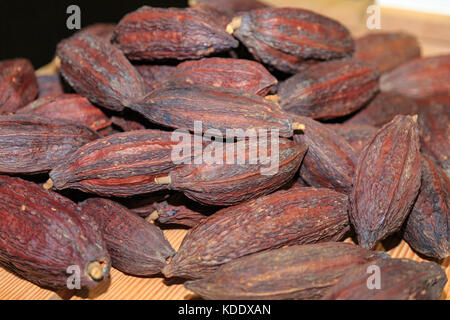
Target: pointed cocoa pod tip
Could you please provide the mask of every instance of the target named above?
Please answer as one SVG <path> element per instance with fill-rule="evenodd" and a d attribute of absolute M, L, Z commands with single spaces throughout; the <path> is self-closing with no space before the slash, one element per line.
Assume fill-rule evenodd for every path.
<path fill-rule="evenodd" d="M 46 183 L 43 186 L 44 189 L 49 190 L 54 186 L 54 183 L 52 179 L 48 179 Z"/>
<path fill-rule="evenodd" d="M 236 17 L 232 19 L 231 23 L 229 23 L 226 27 L 226 32 L 232 35 L 236 29 L 240 28 L 242 24 L 242 17 Z"/>

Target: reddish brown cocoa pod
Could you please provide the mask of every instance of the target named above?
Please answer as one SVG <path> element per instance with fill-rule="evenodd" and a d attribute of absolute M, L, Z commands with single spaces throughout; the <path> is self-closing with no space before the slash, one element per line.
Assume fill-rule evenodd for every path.
<path fill-rule="evenodd" d="M 6 114 L 15 112 L 18 109 L 24 106 L 35 99 L 38 93 L 39 89 L 34 69 L 30 62 L 25 59 L 14 59 L 10 60 L 6 60 L 0 61 L 0 114 Z"/>
<path fill-rule="evenodd" d="M 37 173 L 49 171 L 58 163 L 65 160 L 69 155 L 85 144 L 100 137 L 97 133 L 85 126 L 62 120 L 58 120 L 43 118 L 32 115 L 12 115 L 10 116 L 0 116 L 0 172 L 5 173 Z"/>
<path fill-rule="evenodd" d="M 311 186 L 335 189 L 340 192 L 347 193 L 351 191 L 357 160 L 357 156 L 354 150 L 344 138 L 340 136 L 331 128 L 314 120 L 304 117 L 298 117 L 298 121 L 305 123 L 306 128 L 303 134 L 295 134 L 294 141 L 308 145 L 308 151 L 303 161 L 300 171 L 300 175 L 303 180 Z"/>
<path fill-rule="evenodd" d="M 405 224 L 405 228 L 403 237 L 413 249 L 422 254 L 437 259 L 443 259 L 450 255 L 450 179 L 441 168 L 437 165 L 428 157 L 424 155 L 422 157 L 422 183 L 419 195 L 409 216 Z"/>
<path fill-rule="evenodd" d="M 172 150 L 174 146 L 180 147 L 185 142 L 172 141 L 170 132 L 165 132 L 157 130 L 143 130 L 116 134 L 97 140 L 82 147 L 59 163 L 50 173 L 51 183 L 58 190 L 72 188 L 100 195 L 124 197 L 148 193 L 164 189 L 165 186 L 154 183 L 155 178 L 166 175 L 173 170 L 181 165 L 172 160 Z M 183 155 L 180 162 L 185 158 L 190 158 L 192 155 Z M 190 142 L 185 144 L 189 152 L 191 147 Z"/>
<path fill-rule="evenodd" d="M 145 87 L 142 79 L 140 75 L 126 58 L 121 51 L 102 38 L 93 36 L 88 33 L 83 33 L 64 40 L 60 42 L 57 48 L 57 55 L 61 61 L 61 73 L 70 85 L 74 88 L 76 92 L 88 98 L 91 102 L 116 111 L 120 111 L 139 100 L 145 93 Z"/>
<path fill-rule="evenodd" d="M 363 109 L 347 121 L 346 124 L 361 125 L 368 125 L 378 127 L 380 127 L 389 122 L 397 115 L 414 115 L 418 113 L 419 107 L 415 100 L 393 92 L 381 92 Z"/>
<path fill-rule="evenodd" d="M 64 94 L 64 91 L 60 76 L 59 74 L 52 74 L 50 75 L 45 75 L 37 76 L 37 80 L 39 88 L 39 93 L 38 97 L 41 98 L 48 96 Z"/>
<path fill-rule="evenodd" d="M 190 8 L 156 8 L 146 6 L 126 15 L 120 22 L 115 31 L 114 40 L 129 59 L 134 60 L 179 59 L 197 59 L 215 53 L 225 51 L 238 46 L 238 42 L 226 32 L 217 20 Z"/>
<path fill-rule="evenodd" d="M 437 56 L 425 58 L 420 58 L 414 59 L 389 72 L 384 74 L 380 79 L 380 89 L 383 91 L 393 91 L 406 96 L 417 99 L 426 98 L 434 95 L 445 94 L 450 95 L 450 55 Z"/>
<path fill-rule="evenodd" d="M 220 131 L 221 135 L 226 135 L 226 130 L 235 130 L 236 138 L 247 137 L 245 130 L 278 130 L 281 137 L 292 137 L 294 128 L 301 130 L 305 127 L 291 121 L 291 115 L 284 113 L 276 102 L 256 95 L 247 94 L 236 90 L 197 86 L 168 86 L 151 92 L 138 104 L 131 108 L 142 114 L 150 121 L 162 125 L 174 128 L 188 130 L 192 132 L 200 130 L 204 132 L 211 130 Z M 201 121 L 201 128 L 195 129 L 196 121 Z"/>
<path fill-rule="evenodd" d="M 317 119 L 322 119 L 333 118 L 347 115 L 359 109 L 368 101 L 373 97 L 378 90 L 378 73 L 367 64 L 350 59 L 343 59 L 326 62 L 318 63 L 295 75 L 280 84 L 278 94 L 281 100 L 281 105 L 284 110 L 292 113 Z"/>
<path fill-rule="evenodd" d="M 378 70 L 380 74 L 391 70 L 415 58 L 419 58 L 421 54 L 420 46 L 416 38 L 412 35 L 405 33 L 374 33 L 372 34 L 368 34 L 355 40 L 355 52 L 353 57 L 357 60 L 369 63 Z"/>
<path fill-rule="evenodd" d="M 208 5 L 212 6 L 236 13 L 239 12 L 246 11 L 268 7 L 268 5 L 257 0 L 248 0 L 244 1 L 236 0 L 189 0 L 188 2 L 191 7 L 195 7 L 203 5 Z"/>
<path fill-rule="evenodd" d="M 233 89 L 256 95 L 264 96 L 279 82 L 262 65 L 254 61 L 241 59 L 223 58 L 206 58 L 196 61 L 189 61 L 182 63 L 176 67 L 170 75 L 162 82 L 157 86 L 162 87 L 167 86 L 168 83 L 172 85 L 189 86 L 193 85 L 214 87 L 218 88 Z"/>
<path fill-rule="evenodd" d="M 111 122 L 116 126 L 117 126 L 125 132 L 132 131 L 145 130 L 145 126 L 138 122 L 132 120 L 128 120 L 124 118 L 120 117 L 113 116 L 112 118 L 111 116 Z"/>
<path fill-rule="evenodd" d="M 356 267 L 386 257 L 385 253 L 368 251 L 354 244 L 330 242 L 316 244 L 292 246 L 279 249 L 265 251 L 237 259 L 222 266 L 215 272 L 206 278 L 185 283 L 185 287 L 205 299 L 224 300 L 261 300 L 288 299 L 292 300 L 313 299 L 319 299 L 347 273 Z"/>
<path fill-rule="evenodd" d="M 322 298 L 322 300 L 439 300 L 442 294 L 447 278 L 443 269 L 437 264 L 432 262 L 422 263 L 406 259 L 381 259 L 375 262 L 372 262 L 366 265 L 360 265 L 351 270 L 334 286 L 330 288 Z M 375 271 L 374 267 L 379 268 L 380 272 L 380 283 L 371 283 L 368 278 Z"/>
<path fill-rule="evenodd" d="M 331 124 L 327 126 L 332 130 L 338 135 L 345 139 L 350 145 L 353 149 L 358 156 L 363 149 L 371 140 L 374 137 L 378 130 L 376 127 L 365 125 L 341 124 Z"/>
<path fill-rule="evenodd" d="M 45 190 L 39 185 L 16 178 L 0 176 L 0 217 L 2 222 L 0 226 L 0 264 L 29 281 L 41 286 L 56 289 L 66 287 L 70 273 L 67 267 L 79 268 L 80 282 L 82 287 L 94 287 L 102 280 L 109 277 L 110 259 L 98 228 L 90 218 L 73 202 L 56 193 Z"/>
<path fill-rule="evenodd" d="M 290 245 L 307 244 L 340 240 L 349 229 L 348 212 L 348 197 L 329 189 L 301 188 L 295 188 L 287 191 L 281 191 L 232 207 L 221 210 L 205 220 L 191 230 L 185 238 L 179 250 L 170 263 L 163 271 L 166 277 L 203 278 L 214 272 L 222 265 L 240 257 L 265 250 L 279 248 Z"/>
<path fill-rule="evenodd" d="M 188 9 L 186 9 L 195 15 L 203 16 L 205 20 L 216 21 L 214 22 L 218 23 L 222 30 L 226 30 L 226 26 L 231 22 L 233 17 L 234 17 L 234 13 L 225 7 L 220 7 L 216 5 L 208 4 L 198 4 Z"/>
<path fill-rule="evenodd" d="M 166 259 L 174 255 L 175 252 L 160 229 L 140 217 L 123 206 L 110 200 L 98 198 L 91 198 L 81 203 L 80 206 L 84 213 L 93 219 L 98 225 L 105 242 L 107 249 L 110 254 L 113 267 L 125 273 L 136 276 L 148 276 L 158 274 L 166 264 Z"/>
<path fill-rule="evenodd" d="M 227 27 L 227 31 L 235 36 L 244 43 L 245 47 L 256 49 L 260 43 L 298 58 L 330 59 L 335 58 L 339 58 L 351 55 L 354 49 L 354 42 L 348 30 L 338 22 L 308 10 L 292 8 L 264 8 L 247 12 L 233 19 L 232 23 Z M 262 61 L 270 65 L 271 56 L 264 56 Z"/>
<path fill-rule="evenodd" d="M 75 34 L 88 34 L 94 36 L 99 37 L 107 41 L 109 41 L 112 39 L 116 25 L 111 23 L 97 23 L 83 28 L 78 32 Z"/>
<path fill-rule="evenodd" d="M 422 151 L 432 157 L 447 173 L 450 177 L 450 125 L 449 127 L 450 119 L 450 104 L 435 102 L 421 109 L 419 115 L 419 123 Z"/>
<path fill-rule="evenodd" d="M 88 99 L 77 94 L 63 94 L 59 95 L 53 95 L 38 99 L 17 111 L 16 114 L 31 114 L 50 119 L 67 120 L 84 125 L 96 131 L 103 129 L 110 125 L 112 123 L 109 119 L 101 110 L 90 103 Z"/>
<path fill-rule="evenodd" d="M 265 147 L 261 141 L 257 142 L 253 139 L 249 141 L 243 140 L 235 144 L 228 143 L 224 144 L 214 142 L 206 147 L 203 155 L 194 158 L 191 163 L 177 170 L 172 171 L 168 176 L 161 179 L 157 179 L 158 183 L 168 184 L 169 189 L 181 191 L 191 199 L 205 204 L 223 206 L 233 205 L 271 193 L 291 181 L 298 170 L 308 147 L 304 144 L 298 144 L 286 139 L 280 139 L 274 142 L 268 141 Z"/>
<path fill-rule="evenodd" d="M 350 218 L 358 237 L 359 244 L 366 248 L 374 248 L 377 242 L 399 230 L 406 219 L 418 194 L 421 182 L 421 159 L 417 116 L 396 116 L 392 121 L 379 130 L 360 155 L 353 184 L 353 190 L 350 197 L 351 201 Z"/>
<path fill-rule="evenodd" d="M 136 65 L 135 67 L 141 76 L 143 80 L 147 90 L 147 92 L 154 90 L 159 83 L 164 81 L 176 67 L 168 65 Z"/>

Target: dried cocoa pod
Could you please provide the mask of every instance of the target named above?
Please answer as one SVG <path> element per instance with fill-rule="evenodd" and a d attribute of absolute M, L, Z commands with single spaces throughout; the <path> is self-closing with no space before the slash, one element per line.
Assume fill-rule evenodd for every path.
<path fill-rule="evenodd" d="M 290 120 L 291 115 L 284 113 L 276 102 L 256 95 L 247 94 L 236 90 L 197 86 L 168 86 L 151 92 L 139 103 L 130 108 L 142 114 L 150 121 L 162 125 L 174 128 L 188 130 L 192 132 L 196 131 L 195 122 L 201 120 L 202 133 L 211 130 L 220 131 L 223 136 L 227 130 L 234 130 L 237 138 L 245 137 L 247 133 L 239 131 L 251 130 L 279 130 L 280 137 L 291 137 L 294 130 L 303 130 L 304 126 Z"/>
<path fill-rule="evenodd" d="M 350 218 L 357 234 L 359 244 L 366 248 L 372 249 L 379 241 L 399 230 L 409 213 L 419 192 L 421 180 L 421 160 L 417 116 L 396 116 L 391 122 L 382 127 L 361 153 L 357 167 L 353 185 L 353 190 L 350 197 L 351 205 Z"/>
<path fill-rule="evenodd" d="M 64 93 L 64 91 L 60 76 L 59 74 L 52 74 L 50 75 L 45 75 L 37 76 L 37 81 L 39 89 L 39 92 L 38 97 L 41 98 L 48 96 L 55 95 L 59 95 Z"/>
<path fill-rule="evenodd" d="M 109 119 L 101 110 L 90 103 L 88 99 L 77 94 L 63 94 L 59 95 L 49 95 L 43 98 L 38 99 L 17 111 L 16 114 L 34 114 L 34 115 L 50 119 L 67 120 L 84 125 L 96 131 L 103 129 L 110 125 L 112 123 Z"/>
<path fill-rule="evenodd" d="M 137 10 L 128 14 L 119 22 L 114 35 L 114 41 L 130 60 L 181 59 L 197 59 L 215 53 L 225 51 L 238 46 L 238 42 L 226 32 L 216 20 L 191 8 L 156 8 L 144 6 Z"/>
<path fill-rule="evenodd" d="M 236 206 L 224 209 L 209 217 L 191 230 L 185 238 L 180 248 L 170 263 L 163 270 L 165 277 L 203 278 L 214 272 L 222 265 L 240 257 L 265 250 L 279 248 L 290 245 L 307 244 L 340 240 L 349 229 L 348 212 L 348 196 L 329 189 L 301 188 L 294 188 L 288 191 L 283 190 Z"/>
<path fill-rule="evenodd" d="M 373 97 L 378 90 L 378 73 L 367 64 L 350 59 L 342 59 L 315 64 L 300 73 L 296 74 L 279 85 L 278 95 L 280 96 L 281 106 L 285 111 L 318 119 L 328 119 L 347 115 L 359 109 L 368 101 Z"/>
<path fill-rule="evenodd" d="M 224 144 L 214 142 L 209 145 L 203 154 L 194 158 L 191 163 L 171 172 L 168 176 L 156 178 L 156 183 L 167 184 L 170 189 L 180 191 L 193 200 L 209 205 L 226 206 L 233 205 L 268 194 L 280 188 L 291 180 L 298 170 L 308 147 L 304 144 L 298 144 L 286 139 L 280 139 L 264 146 L 263 142 L 252 139 L 248 141 L 243 140 L 235 144 L 230 143 Z"/>
<path fill-rule="evenodd" d="M 425 58 L 420 58 L 414 59 L 389 72 L 384 74 L 380 79 L 380 89 L 383 91 L 391 91 L 417 99 L 426 98 L 434 95 L 443 94 L 450 95 L 450 55 L 437 56 Z"/>
<path fill-rule="evenodd" d="M 406 222 L 403 237 L 413 249 L 420 253 L 433 258 L 439 259 L 443 259 L 450 255 L 450 180 L 443 170 L 428 157 L 424 155 L 422 157 L 422 180 L 420 192 L 412 210 Z"/>
<path fill-rule="evenodd" d="M 25 59 L 14 59 L 10 60 L 6 60 L 0 61 L 0 114 L 5 114 L 12 113 L 34 100 L 38 93 L 39 89 L 34 69 L 29 60 Z"/>
<path fill-rule="evenodd" d="M 125 119 L 125 118 L 113 116 L 112 118 L 111 116 L 111 121 L 113 124 L 117 126 L 125 132 L 132 131 L 145 130 L 145 126 L 138 122 L 130 120 Z"/>
<path fill-rule="evenodd" d="M 262 8 L 243 13 L 241 16 L 234 18 L 227 28 L 227 31 L 237 37 L 248 48 L 257 49 L 260 43 L 298 58 L 328 59 L 345 57 L 351 55 L 354 49 L 354 42 L 348 30 L 338 22 L 308 10 L 293 8 Z M 271 56 L 265 56 L 264 62 L 270 64 Z"/>
<path fill-rule="evenodd" d="M 125 197 L 152 192 L 165 189 L 166 186 L 154 183 L 155 178 L 166 175 L 172 170 L 180 166 L 183 160 L 191 157 L 191 155 L 183 155 L 178 164 L 172 161 L 172 150 L 174 146 L 181 146 L 184 142 L 176 142 L 171 140 L 171 133 L 157 130 L 143 130 L 115 134 L 97 140 L 84 146 L 58 164 L 50 173 L 51 183 L 49 180 L 49 185 L 53 185 L 55 189 L 60 190 L 69 188 L 78 189 L 90 193 L 107 196 Z M 190 142 L 185 144 L 190 152 L 191 149 Z"/>
<path fill-rule="evenodd" d="M 347 124 L 332 124 L 328 125 L 329 127 L 348 142 L 353 149 L 358 156 L 363 149 L 375 135 L 378 130 L 376 127 L 365 125 L 355 125 L 345 123 Z"/>
<path fill-rule="evenodd" d="M 160 201 L 163 201 L 171 196 L 171 192 L 164 190 L 165 191 L 155 192 L 144 196 L 132 197 L 120 199 L 120 203 L 136 214 L 145 219 L 149 217 L 155 210 L 155 204 Z"/>
<path fill-rule="evenodd" d="M 268 7 L 268 5 L 257 0 L 248 0 L 244 1 L 236 0 L 189 0 L 188 2 L 190 7 L 196 7 L 202 5 L 209 5 L 224 9 L 235 13 L 239 12 Z"/>
<path fill-rule="evenodd" d="M 350 119 L 346 121 L 347 124 L 362 125 L 367 125 L 380 127 L 391 121 L 397 115 L 414 115 L 418 113 L 419 107 L 417 103 L 412 99 L 394 92 L 381 92 L 364 108 Z"/>
<path fill-rule="evenodd" d="M 208 4 L 198 4 L 186 10 L 190 11 L 191 13 L 196 15 L 203 16 L 205 20 L 212 20 L 219 24 L 222 30 L 226 30 L 226 26 L 231 22 L 233 17 L 234 17 L 234 13 L 225 7 L 220 7 L 216 5 Z"/>
<path fill-rule="evenodd" d="M 352 190 L 353 179 L 357 162 L 357 156 L 354 150 L 344 138 L 340 136 L 332 129 L 326 125 L 305 117 L 298 117 L 298 121 L 302 121 L 306 127 L 304 134 L 295 134 L 294 141 L 305 144 L 309 146 L 308 151 L 303 161 L 300 171 L 300 175 L 303 180 L 311 186 L 335 189 L 340 192 L 348 193 Z"/>
<path fill-rule="evenodd" d="M 432 262 L 422 263 L 406 259 L 382 259 L 368 264 L 355 267 L 323 296 L 321 300 L 439 300 L 443 291 L 447 278 L 443 269 L 437 264 Z M 368 279 L 373 273 L 373 266 L 379 267 L 380 273 L 380 279 L 379 288 L 372 288 L 368 286 Z"/>
<path fill-rule="evenodd" d="M 24 174 L 33 173 L 39 173 L 49 171 L 58 163 L 65 160 L 69 155 L 85 144 L 99 138 L 99 135 L 88 127 L 67 121 L 43 118 L 32 115 L 13 115 L 9 116 L 0 116 L 0 173 L 20 173 Z"/>
<path fill-rule="evenodd" d="M 113 267 L 125 273 L 136 276 L 148 276 L 158 274 L 166 264 L 166 260 L 176 253 L 164 236 L 161 230 L 152 224 L 147 222 L 140 217 L 123 206 L 110 200 L 99 198 L 91 198 L 79 204 L 82 210 L 95 221 L 98 225 L 106 244 L 107 249 L 110 254 Z"/>
<path fill-rule="evenodd" d="M 112 23 L 95 23 L 95 24 L 82 28 L 81 30 L 76 33 L 76 35 L 83 34 L 87 34 L 98 37 L 110 42 L 113 36 L 116 25 Z"/>
<path fill-rule="evenodd" d="M 61 73 L 70 85 L 74 88 L 76 92 L 88 98 L 91 102 L 116 111 L 120 111 L 139 100 L 145 93 L 145 88 L 142 78 L 126 58 L 121 51 L 102 38 L 96 37 L 88 33 L 83 33 L 71 37 L 59 43 L 57 49 L 57 55 L 61 61 Z"/>
<path fill-rule="evenodd" d="M 359 265 L 363 265 L 384 258 L 386 254 L 379 252 L 373 252 L 348 243 L 329 242 L 316 244 L 291 246 L 273 250 L 269 250 L 244 257 L 234 260 L 222 266 L 215 272 L 206 278 L 185 283 L 185 287 L 206 299 L 229 300 L 260 300 L 293 299 L 297 300 L 306 299 L 319 299 L 347 273 Z"/>
<path fill-rule="evenodd" d="M 56 193 L 45 190 L 39 185 L 16 178 L 0 176 L 0 236 L 0 264 L 29 281 L 41 286 L 56 289 L 66 287 L 70 276 L 68 267 L 78 267 L 80 271 L 80 284 L 84 287 L 94 287 L 100 281 L 109 277 L 110 259 L 98 228 L 92 220 L 73 202 Z"/>
<path fill-rule="evenodd" d="M 241 59 L 223 58 L 206 58 L 196 61 L 190 61 L 184 62 L 178 65 L 169 76 L 156 87 L 163 87 L 168 85 L 191 86 L 191 85 L 204 86 L 233 89 L 256 95 L 264 96 L 279 82 L 262 65 L 254 61 Z"/>
<path fill-rule="evenodd" d="M 421 142 L 422 151 L 430 156 L 446 171 L 448 176 L 450 176 L 450 129 L 449 125 L 450 121 L 450 104 L 435 102 L 421 109 L 419 115 L 419 123 Z"/>
<path fill-rule="evenodd" d="M 381 74 L 391 70 L 415 58 L 419 58 L 421 55 L 421 51 L 420 46 L 416 38 L 412 35 L 399 32 L 401 33 L 374 33 L 363 36 L 355 40 L 355 52 L 353 57 L 357 60 L 365 62 L 370 64 L 378 70 Z"/>
<path fill-rule="evenodd" d="M 157 84 L 164 81 L 176 67 L 168 65 L 136 65 L 135 67 L 141 76 L 143 80 L 148 93 L 149 92 L 155 89 Z"/>

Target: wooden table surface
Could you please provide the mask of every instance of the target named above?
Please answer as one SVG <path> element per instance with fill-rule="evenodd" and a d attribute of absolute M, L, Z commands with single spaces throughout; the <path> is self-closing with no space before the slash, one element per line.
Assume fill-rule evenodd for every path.
<path fill-rule="evenodd" d="M 111 279 L 103 283 L 97 288 L 89 292 L 79 292 L 74 295 L 70 292 L 54 292 L 43 289 L 15 276 L 0 267 L 0 300 L 11 299 L 31 300 L 36 299 L 93 299 L 116 300 L 124 299 L 169 300 L 174 299 L 179 300 L 196 298 L 192 293 L 184 289 L 182 284 L 165 280 L 161 277 L 149 278 L 139 278 L 131 277 L 113 269 L 111 273 Z M 422 47 L 422 53 L 426 56 L 450 53 L 450 17 L 424 13 L 412 12 L 388 8 L 381 8 L 381 31 L 407 31 L 417 36 Z M 312 1 L 298 0 L 265 0 L 265 2 L 278 6 L 307 8 L 332 17 L 340 21 L 350 29 L 356 37 L 369 32 L 366 26 L 367 15 L 366 10 L 374 1 L 334 0 L 316 0 Z M 402 241 L 387 252 L 394 258 L 407 258 L 418 261 L 424 261 L 412 251 L 408 245 Z M 177 250 L 186 232 L 185 230 L 166 230 L 165 234 L 172 245 Z M 450 279 L 450 257 L 440 263 L 446 270 L 447 275 Z M 446 284 L 442 298 L 450 301 L 450 283 Z M 380 244 L 378 250 L 385 250 Z"/>

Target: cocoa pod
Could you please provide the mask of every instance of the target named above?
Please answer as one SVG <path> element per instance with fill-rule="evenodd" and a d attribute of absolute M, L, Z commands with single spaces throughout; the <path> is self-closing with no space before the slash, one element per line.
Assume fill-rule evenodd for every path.
<path fill-rule="evenodd" d="M 227 28 L 227 31 L 237 37 L 248 48 L 256 49 L 260 43 L 298 58 L 330 59 L 335 58 L 340 58 L 351 55 L 354 49 L 354 42 L 348 30 L 338 22 L 308 10 L 293 8 L 262 8 L 243 13 L 242 15 L 234 18 Z M 271 56 L 265 56 L 263 62 L 270 64 Z"/>
<path fill-rule="evenodd" d="M 346 124 L 332 124 L 328 125 L 331 129 L 348 142 L 353 149 L 358 156 L 363 149 L 375 135 L 378 130 L 376 127 L 365 125 L 356 125 L 350 124 L 344 123 Z"/>
<path fill-rule="evenodd" d="M 39 89 L 39 93 L 38 96 L 39 98 L 43 98 L 47 96 L 59 95 L 64 93 L 64 91 L 62 83 L 59 74 L 52 74 L 50 75 L 45 75 L 37 76 L 37 81 Z"/>
<path fill-rule="evenodd" d="M 62 161 L 51 171 L 49 185 L 53 185 L 55 189 L 60 190 L 69 188 L 78 189 L 85 192 L 108 196 L 124 197 L 148 193 L 165 189 L 166 186 L 154 183 L 155 178 L 166 175 L 172 170 L 180 166 L 182 161 L 191 157 L 190 155 L 183 155 L 179 164 L 172 161 L 172 150 L 174 146 L 182 146 L 183 142 L 175 142 L 171 140 L 171 133 L 157 130 L 143 130 L 115 134 L 97 140 L 82 147 Z M 191 150 L 190 142 L 185 146 Z"/>
<path fill-rule="evenodd" d="M 60 69 L 63 76 L 76 92 L 88 98 L 91 102 L 116 111 L 120 111 L 139 100 L 145 93 L 145 87 L 142 79 L 139 74 L 125 57 L 121 51 L 102 38 L 93 36 L 88 33 L 83 33 L 71 37 L 59 43 L 57 49 L 57 55 L 61 61 L 61 65 Z"/>
<path fill-rule="evenodd" d="M 99 37 L 107 41 L 111 41 L 111 40 L 113 36 L 116 25 L 112 23 L 97 23 L 93 24 L 83 28 L 74 35 L 84 34 L 88 34 L 92 36 Z"/>
<path fill-rule="evenodd" d="M 421 263 L 406 259 L 381 259 L 376 262 L 358 266 L 351 270 L 334 286 L 323 296 L 322 300 L 439 300 L 443 291 L 447 278 L 443 269 L 438 264 L 430 262 L 426 263 Z M 368 287 L 368 276 L 369 272 L 374 265 L 380 269 L 380 280 L 379 287 Z"/>
<path fill-rule="evenodd" d="M 268 7 L 268 5 L 264 3 L 257 0 L 248 0 L 244 1 L 236 0 L 189 0 L 188 2 L 191 7 L 195 7 L 203 5 L 208 5 L 223 9 L 229 11 L 236 13 L 239 12 Z"/>
<path fill-rule="evenodd" d="M 28 59 L 13 59 L 11 60 L 6 60 L 0 61 L 0 114 L 6 114 L 15 112 L 18 109 L 24 106 L 35 99 L 39 91 L 39 88 L 33 67 Z"/>
<path fill-rule="evenodd" d="M 148 276 L 158 274 L 166 264 L 166 260 L 176 253 L 165 238 L 161 230 L 152 224 L 147 222 L 140 217 L 123 206 L 110 200 L 98 198 L 92 198 L 80 203 L 81 209 L 97 223 L 106 244 L 107 249 L 111 257 L 113 267 L 127 274 L 138 276 Z"/>
<path fill-rule="evenodd" d="M 207 58 L 196 61 L 190 61 L 184 62 L 177 66 L 169 76 L 156 87 L 163 87 L 169 85 L 189 86 L 193 85 L 214 87 L 218 88 L 233 89 L 256 95 L 264 96 L 279 82 L 262 65 L 254 61 L 241 59 L 223 58 Z"/>
<path fill-rule="evenodd" d="M 232 130 L 238 139 L 246 136 L 245 130 L 249 129 L 253 131 L 266 130 L 278 130 L 281 137 L 292 137 L 294 130 L 301 130 L 305 127 L 297 123 L 292 123 L 290 115 L 283 112 L 276 102 L 256 95 L 252 95 L 229 89 L 195 86 L 168 86 L 151 92 L 139 103 L 131 108 L 144 116 L 150 121 L 161 125 L 193 132 L 200 129 L 204 132 L 213 130 L 218 131 L 223 135 Z M 201 120 L 201 128 L 195 129 L 195 122 Z"/>
<path fill-rule="evenodd" d="M 378 70 L 381 74 L 391 70 L 415 58 L 419 58 L 421 55 L 421 51 L 420 46 L 416 38 L 412 35 L 405 33 L 374 33 L 372 34 L 368 34 L 355 40 L 355 51 L 353 57 L 357 60 L 365 62 L 370 64 Z"/>
<path fill-rule="evenodd" d="M 123 130 L 125 132 L 131 131 L 146 130 L 145 126 L 140 123 L 136 121 L 130 120 L 120 117 L 113 116 L 112 118 L 111 116 L 111 122 L 116 126 Z"/>
<path fill-rule="evenodd" d="M 265 250 L 279 248 L 290 245 L 307 244 L 340 240 L 349 229 L 348 212 L 348 196 L 329 189 L 301 188 L 294 188 L 287 191 L 281 191 L 232 207 L 224 209 L 209 217 L 191 230 L 183 241 L 180 248 L 169 264 L 163 270 L 165 277 L 203 278 L 214 272 L 222 265 L 240 257 Z"/>
<path fill-rule="evenodd" d="M 431 57 L 414 59 L 389 72 L 382 75 L 380 79 L 380 89 L 383 91 L 392 91 L 415 99 L 426 98 L 434 95 L 445 94 L 450 95 L 450 55 L 444 55 Z"/>
<path fill-rule="evenodd" d="M 308 151 L 303 161 L 300 171 L 301 178 L 310 186 L 330 188 L 335 189 L 340 192 L 347 193 L 351 191 L 355 169 L 357 162 L 357 156 L 354 150 L 345 139 L 337 134 L 334 130 L 327 126 L 309 118 L 303 117 L 298 117 L 298 121 L 305 123 L 306 128 L 303 134 L 295 134 L 294 141 L 308 145 Z"/>
<path fill-rule="evenodd" d="M 359 244 L 366 248 L 372 249 L 379 241 L 399 230 L 406 219 L 418 194 L 421 181 L 421 160 L 417 116 L 396 116 L 391 122 L 382 127 L 361 153 L 357 167 L 353 185 L 353 190 L 350 197 L 351 203 L 350 218 L 357 234 Z"/>
<path fill-rule="evenodd" d="M 188 59 L 197 59 L 215 53 L 225 51 L 238 46 L 238 42 L 225 31 L 215 19 L 190 8 L 156 8 L 144 6 L 137 10 L 128 14 L 120 21 L 116 28 L 113 40 L 129 59 L 136 60 L 175 59 L 181 60 Z"/>
<path fill-rule="evenodd" d="M 168 65 L 135 65 L 136 70 L 138 71 L 142 78 L 146 87 L 146 91 L 149 92 L 155 89 L 157 85 L 165 80 L 176 67 Z"/>
<path fill-rule="evenodd" d="M 248 141 L 243 140 L 235 144 L 224 144 L 213 142 L 205 149 L 205 154 L 195 157 L 191 163 L 171 172 L 167 177 L 160 177 L 156 179 L 157 183 L 167 184 L 170 189 L 183 192 L 186 196 L 194 200 L 205 204 L 223 206 L 233 205 L 268 194 L 280 188 L 291 180 L 298 170 L 308 147 L 304 144 L 298 144 L 286 139 L 280 139 L 265 146 L 263 142 L 252 139 Z"/>
<path fill-rule="evenodd" d="M 166 200 L 172 194 L 164 189 L 164 191 L 156 192 L 144 196 L 132 197 L 120 199 L 120 203 L 136 214 L 145 219 L 147 218 L 156 210 L 155 205 L 157 202 Z M 152 219 L 149 220 L 153 221 Z"/>
<path fill-rule="evenodd" d="M 388 92 L 381 92 L 364 108 L 351 118 L 345 122 L 346 124 L 361 125 L 367 125 L 380 127 L 391 121 L 397 115 L 414 115 L 418 113 L 419 107 L 417 103 L 412 99 L 396 93 Z"/>
<path fill-rule="evenodd" d="M 43 118 L 32 115 L 13 115 L 9 116 L 0 116 L 0 173 L 39 173 L 49 171 L 58 163 L 65 160 L 69 155 L 85 144 L 99 138 L 98 134 L 85 126 L 62 120 L 58 120 Z"/>
<path fill-rule="evenodd" d="M 260 300 L 293 299 L 297 300 L 308 299 L 319 299 L 347 273 L 356 267 L 385 257 L 386 253 L 369 251 L 348 243 L 329 242 L 316 244 L 294 246 L 261 252 L 234 260 L 222 266 L 215 272 L 206 278 L 185 283 L 185 287 L 206 299 L 229 300 Z"/>
<path fill-rule="evenodd" d="M 438 259 L 443 259 L 450 255 L 450 180 L 442 169 L 438 166 L 428 157 L 424 155 L 422 157 L 422 180 L 420 192 L 412 210 L 405 224 L 403 237 L 414 250 L 426 256 Z"/>
<path fill-rule="evenodd" d="M 295 75 L 280 84 L 278 94 L 280 97 L 282 107 L 285 111 L 318 119 L 328 119 L 347 115 L 359 109 L 368 101 L 373 97 L 378 90 L 378 73 L 367 64 L 350 59 L 344 59 L 319 63 L 313 65 L 302 72 Z"/>
<path fill-rule="evenodd" d="M 191 13 L 196 15 L 203 16 L 205 20 L 216 21 L 214 22 L 218 23 L 222 30 L 226 31 L 226 26 L 231 22 L 233 17 L 234 17 L 234 13 L 225 7 L 220 7 L 216 5 L 208 4 L 198 4 L 188 9 Z"/>
<path fill-rule="evenodd" d="M 449 127 L 450 119 L 450 104 L 435 102 L 421 109 L 419 115 L 419 123 L 421 142 L 422 151 L 430 156 L 446 171 L 448 176 L 450 177 L 450 125 Z"/>
<path fill-rule="evenodd" d="M 34 114 L 34 115 L 50 119 L 63 120 L 67 120 L 78 123 L 97 131 L 105 128 L 112 123 L 109 119 L 101 110 L 90 103 L 89 100 L 77 94 L 63 94 L 59 95 L 47 95 L 46 97 L 38 99 L 17 111 L 16 114 Z"/>
<path fill-rule="evenodd" d="M 78 267 L 80 271 L 80 286 L 90 288 L 96 286 L 99 281 L 109 277 L 110 259 L 98 228 L 92 220 L 73 202 L 53 192 L 45 190 L 39 185 L 16 178 L 0 176 L 0 217 L 2 222 L 0 226 L 0 264 L 29 281 L 41 286 L 56 289 L 66 287 L 69 279 L 68 267 Z"/>

